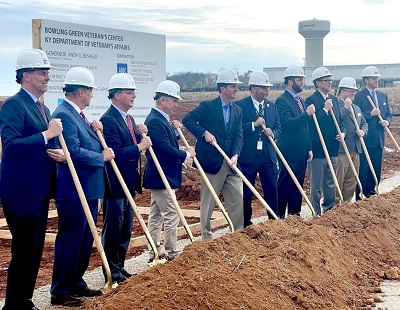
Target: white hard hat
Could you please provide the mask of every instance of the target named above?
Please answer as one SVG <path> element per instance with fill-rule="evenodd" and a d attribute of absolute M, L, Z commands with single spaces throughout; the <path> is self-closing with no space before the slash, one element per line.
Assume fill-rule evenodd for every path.
<path fill-rule="evenodd" d="M 378 69 L 374 66 L 367 66 L 362 72 L 362 78 L 369 77 L 380 77 L 381 75 L 379 73 Z"/>
<path fill-rule="evenodd" d="M 294 65 L 292 65 L 288 67 L 287 68 L 285 71 L 285 78 L 288 77 L 301 77 L 305 78 L 306 77 L 303 70 L 300 66 Z"/>
<path fill-rule="evenodd" d="M 218 74 L 216 83 L 233 84 L 240 84 L 243 82 L 240 82 L 238 76 L 237 72 L 231 69 L 226 69 L 224 70 L 223 70 Z"/>
<path fill-rule="evenodd" d="M 109 81 L 109 86 L 108 90 L 119 89 L 129 89 L 134 90 L 139 89 L 141 89 L 136 87 L 133 77 L 129 74 L 125 73 L 117 73 L 112 76 Z"/>
<path fill-rule="evenodd" d="M 341 88 L 351 89 L 358 90 L 357 86 L 356 81 L 354 78 L 350 77 L 345 77 L 340 80 L 338 87 Z"/>
<path fill-rule="evenodd" d="M 250 77 L 249 80 L 249 85 L 260 86 L 272 86 L 274 85 L 269 82 L 269 78 L 267 74 L 263 72 L 253 72 Z"/>
<path fill-rule="evenodd" d="M 166 81 L 162 81 L 158 86 L 156 90 L 156 93 L 160 93 L 176 98 L 180 100 L 184 100 L 180 97 L 180 87 L 176 82 L 169 80 L 164 80 Z"/>
<path fill-rule="evenodd" d="M 88 69 L 84 67 L 72 67 L 67 73 L 65 79 L 65 86 L 69 85 L 84 86 L 90 88 L 92 88 L 97 89 L 97 88 L 94 83 L 94 77 L 91 71 Z"/>
<path fill-rule="evenodd" d="M 47 56 L 46 53 L 41 50 L 37 49 L 29 49 L 24 51 L 18 56 L 17 60 L 16 71 L 23 69 L 48 69 L 53 68 L 50 64 Z"/>
<path fill-rule="evenodd" d="M 325 67 L 320 67 L 316 69 L 315 69 L 312 74 L 312 78 L 313 82 L 318 79 L 322 78 L 323 77 L 329 77 L 334 75 Z"/>

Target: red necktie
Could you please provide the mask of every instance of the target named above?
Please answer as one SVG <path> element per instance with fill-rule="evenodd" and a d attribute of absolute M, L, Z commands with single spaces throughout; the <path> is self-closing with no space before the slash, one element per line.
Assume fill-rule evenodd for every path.
<path fill-rule="evenodd" d="M 296 100 L 299 107 L 301 111 L 302 114 L 304 111 L 304 109 L 300 99 L 299 95 L 296 95 Z"/>
<path fill-rule="evenodd" d="M 126 119 L 127 125 L 133 140 L 135 145 L 137 144 L 137 141 L 136 136 L 134 131 L 132 121 L 128 114 L 126 117 Z"/>
<path fill-rule="evenodd" d="M 132 121 L 129 115 L 126 115 L 126 119 L 127 125 L 133 140 L 135 145 L 137 145 L 137 141 L 135 133 L 133 127 Z M 139 153 L 138 164 L 137 168 L 139 173 L 140 175 L 140 155 Z"/>
<path fill-rule="evenodd" d="M 42 103 L 38 100 L 36 103 L 42 115 L 44 120 L 45 120 L 46 123 L 48 123 L 47 118 L 45 114 L 44 107 L 43 108 L 43 103 Z"/>
<path fill-rule="evenodd" d="M 86 117 L 83 112 L 82 110 L 80 113 L 80 114 L 82 117 L 85 123 L 88 123 L 88 121 Z"/>

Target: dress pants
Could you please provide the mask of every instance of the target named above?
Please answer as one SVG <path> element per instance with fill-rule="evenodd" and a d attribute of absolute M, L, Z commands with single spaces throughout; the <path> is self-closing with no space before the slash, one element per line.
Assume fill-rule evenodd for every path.
<path fill-rule="evenodd" d="M 355 192 L 355 188 L 357 184 L 357 180 L 346 154 L 344 153 L 339 153 L 338 157 L 337 180 L 342 193 L 343 199 L 346 202 L 350 202 L 353 197 Z M 357 172 L 358 172 L 359 168 L 359 156 L 358 152 L 350 152 L 350 156 L 353 163 Z M 336 196 L 336 201 L 340 201 L 340 198 L 337 191 Z"/>
<path fill-rule="evenodd" d="M 375 189 L 376 184 L 364 153 L 360 153 L 360 173 L 359 175 L 362 187 L 363 187 L 363 192 L 366 197 L 370 197 L 372 195 L 376 194 Z M 380 182 L 382 166 L 383 150 L 380 146 L 375 147 L 368 147 L 367 150 L 370 158 L 379 184 Z M 357 199 L 359 199 L 359 193 L 360 191 L 357 185 L 356 192 Z"/>
<path fill-rule="evenodd" d="M 124 267 L 125 260 L 131 237 L 134 214 L 132 207 L 131 207 L 127 198 L 105 198 L 103 204 L 103 211 L 104 223 L 102 231 L 102 242 L 107 259 L 109 264 L 112 277 L 114 278 L 120 275 L 120 269 Z"/>
<path fill-rule="evenodd" d="M 254 185 L 257 174 L 258 173 L 262 186 L 264 199 L 275 214 L 278 216 L 277 197 L 277 165 L 271 159 L 269 155 L 261 151 L 258 152 L 254 161 L 250 164 L 241 163 L 240 166 L 243 174 L 252 185 Z M 243 205 L 244 227 L 251 225 L 252 211 L 251 202 L 252 204 L 253 193 L 247 185 L 243 182 Z"/>
<path fill-rule="evenodd" d="M 280 218 L 285 218 L 286 207 L 288 211 L 288 215 L 299 215 L 301 210 L 302 200 L 302 196 L 289 173 L 286 168 L 283 164 L 279 158 L 279 175 L 277 184 L 278 198 L 278 213 Z M 292 160 L 286 161 L 297 179 L 300 185 L 303 186 L 307 165 L 307 161 L 305 159 L 297 161 Z"/>
<path fill-rule="evenodd" d="M 78 290 L 87 286 L 86 282 L 83 280 L 83 276 L 88 267 L 94 240 L 82 206 L 79 201 L 58 201 L 56 205 L 58 213 L 58 232 L 56 237 L 55 246 L 54 262 L 51 289 L 50 293 L 57 296 L 64 295 L 70 295 L 72 290 Z M 88 200 L 88 204 L 94 221 L 96 224 L 98 211 L 98 199 L 94 200 Z"/>
<path fill-rule="evenodd" d="M 222 192 L 226 204 L 227 212 L 234 228 L 236 230 L 242 229 L 244 221 L 243 216 L 243 184 L 241 178 L 233 172 L 226 161 L 225 159 L 220 169 L 216 174 L 205 173 L 207 176 L 217 195 L 218 195 Z M 201 181 L 201 192 L 200 219 L 202 239 L 212 239 L 211 226 L 211 219 L 216 203 L 203 179 Z"/>
<path fill-rule="evenodd" d="M 336 189 L 332 174 L 331 173 L 326 158 L 313 158 L 309 164 L 310 183 L 311 199 L 311 203 L 315 211 L 316 215 L 321 215 L 321 206 L 324 213 L 329 210 L 334 206 L 336 193 Z M 337 169 L 338 157 L 330 157 L 335 173 Z M 323 201 L 321 205 L 321 199 L 323 196 Z"/>
<path fill-rule="evenodd" d="M 150 213 L 148 220 L 148 230 L 156 246 L 158 254 L 162 254 L 161 243 L 161 231 L 164 222 L 164 247 L 168 257 L 173 259 L 181 252 L 177 250 L 177 227 L 180 220 L 179 215 L 167 190 L 165 189 L 150 189 L 151 195 Z M 149 254 L 149 258 L 154 258 L 154 253 L 152 248 L 148 244 Z M 175 191 L 172 192 L 175 196 Z"/>
<path fill-rule="evenodd" d="M 12 235 L 12 247 L 11 245 L 12 257 L 8 268 L 7 285 L 4 310 L 9 310 L 20 309 L 24 310 L 33 308 L 33 304 L 31 300 L 33 293 L 41 261 L 45 238 L 49 205 L 49 199 L 36 201 L 22 200 L 12 200 L 3 198 L 2 203 L 4 214 L 10 231 Z"/>

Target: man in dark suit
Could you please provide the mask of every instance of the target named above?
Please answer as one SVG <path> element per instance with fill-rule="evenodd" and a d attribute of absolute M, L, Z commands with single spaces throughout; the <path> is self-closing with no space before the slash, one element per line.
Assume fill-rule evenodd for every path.
<path fill-rule="evenodd" d="M 275 139 L 279 139 L 281 129 L 279 117 L 275 103 L 267 100 L 270 89 L 272 85 L 267 74 L 263 72 L 253 72 L 249 79 L 250 96 L 236 102 L 237 105 L 242 109 L 243 117 L 242 121 L 243 129 L 243 149 L 239 157 L 239 161 L 243 174 L 253 186 L 258 172 L 262 186 L 264 198 L 269 206 L 278 217 L 279 215 L 277 205 L 277 163 L 276 152 L 267 136 L 269 136 Z M 243 183 L 243 205 L 244 227 L 251 225 L 252 209 L 251 205 L 253 194 L 249 187 Z"/>
<path fill-rule="evenodd" d="M 308 124 L 310 117 L 315 111 L 314 104 L 305 108 L 303 101 L 298 94 L 303 91 L 305 75 L 302 68 L 295 65 L 290 65 L 285 71 L 285 77 L 284 82 L 286 86 L 286 90 L 277 98 L 276 103 L 282 129 L 281 136 L 276 143 L 300 185 L 303 186 L 307 164 L 312 158 L 312 152 L 309 139 Z M 301 210 L 302 196 L 282 161 L 278 157 L 279 163 L 279 174 L 277 186 L 278 194 L 278 211 L 280 218 L 285 218 L 286 208 L 289 215 L 299 215 Z"/>
<path fill-rule="evenodd" d="M 360 137 L 364 137 L 368 131 L 368 125 L 361 112 L 360 108 L 356 105 L 352 104 L 355 95 L 358 90 L 355 79 L 351 77 L 343 77 L 339 83 L 339 101 L 340 111 L 344 126 L 346 129 L 346 136 L 345 143 L 357 173 L 359 169 L 359 155 L 362 151 Z M 344 150 L 342 143 L 340 143 L 339 147 L 337 175 L 338 183 L 341 190 L 344 201 L 350 202 L 354 195 L 357 182 L 356 176 L 351 168 L 349 160 Z M 356 119 L 359 129 L 357 132 L 353 116 L 350 109 L 354 110 L 354 115 Z M 336 201 L 339 201 L 338 193 L 336 193 Z"/>
<path fill-rule="evenodd" d="M 82 278 L 88 266 L 93 244 L 93 237 L 68 165 L 58 165 L 56 204 L 58 215 L 58 229 L 55 244 L 54 262 L 51 289 L 51 305 L 80 306 L 83 302 L 79 297 L 99 296 L 103 293 L 99 290 L 90 289 Z M 91 212 L 94 222 L 97 220 L 98 202 L 104 196 L 104 167 L 106 162 L 114 158 L 114 151 L 110 148 L 103 150 L 95 131 L 102 130 L 102 123 L 96 120 L 89 123 L 82 111 L 90 105 L 90 101 L 93 96 L 92 91 L 95 87 L 93 75 L 88 69 L 81 67 L 74 67 L 67 72 L 64 90 L 66 98 L 56 109 L 52 116 L 61 119 L 63 123 L 65 141 Z"/>
<path fill-rule="evenodd" d="M 12 235 L 12 256 L 8 269 L 7 284 L 4 309 L 37 309 L 31 301 L 38 273 L 44 245 L 50 198 L 54 198 L 54 185 L 56 177 L 56 161 L 66 161 L 62 150 L 48 148 L 62 131 L 62 124 L 60 119 L 51 119 L 49 109 L 38 100 L 48 90 L 49 74 L 50 65 L 47 56 L 43 51 L 36 49 L 31 49 L 23 52 L 17 58 L 16 79 L 21 88 L 19 92 L 5 101 L 0 112 L 1 134 L 3 148 L 2 157 L 0 195 L 3 209 L 7 224 Z"/>
<path fill-rule="evenodd" d="M 312 75 L 313 81 L 316 91 L 309 97 L 305 101 L 306 106 L 313 104 L 315 107 L 315 115 L 322 133 L 329 154 L 329 158 L 336 173 L 338 160 L 339 136 L 333 119 L 329 111 L 332 109 L 341 131 L 343 138 L 346 132 L 340 114 L 340 109 L 337 98 L 329 94 L 333 80 L 330 78 L 334 75 L 325 67 L 320 67 L 315 69 Z M 321 207 L 323 212 L 330 210 L 334 205 L 335 201 L 336 189 L 334 181 L 334 177 L 331 173 L 314 121 L 311 119 L 309 124 L 310 136 L 312 145 L 313 157 L 309 164 L 311 200 L 316 215 L 321 215 Z M 323 195 L 323 201 L 321 205 L 320 199 Z"/>
<path fill-rule="evenodd" d="M 178 139 L 178 135 L 174 128 L 180 128 L 183 126 L 176 120 L 170 121 L 170 115 L 178 105 L 178 101 L 182 100 L 180 96 L 180 88 L 178 84 L 173 81 L 165 80 L 158 85 L 154 99 L 156 102 L 156 107 L 154 107 L 146 118 L 145 123 L 148 129 L 148 134 L 151 138 L 154 152 L 170 186 L 173 189 L 180 188 L 182 180 L 182 163 L 187 159 L 195 155 L 194 148 L 189 148 L 185 151 L 179 149 Z M 180 219 L 171 197 L 163 182 L 159 172 L 149 151 L 146 154 L 147 161 L 144 178 L 144 187 L 151 190 L 151 199 L 150 212 L 148 222 L 148 230 L 156 246 L 160 258 L 165 258 L 171 261 L 181 253 L 177 248 L 177 227 Z M 165 253 L 160 247 L 162 224 L 164 223 L 164 243 Z M 149 263 L 154 259 L 154 252 L 149 245 Z"/>
<path fill-rule="evenodd" d="M 379 184 L 381 175 L 383 151 L 385 140 L 385 127 L 389 126 L 392 120 L 392 115 L 390 110 L 390 106 L 387 95 L 377 90 L 380 75 L 376 67 L 372 66 L 367 66 L 362 73 L 362 77 L 366 87 L 355 95 L 354 104 L 359 106 L 368 124 L 368 134 L 366 137 L 365 141 L 370 158 Z M 364 153 L 362 153 L 360 157 L 360 179 L 363 189 L 364 195 L 367 197 L 376 194 L 375 189 L 375 182 Z M 375 108 L 372 108 L 371 104 L 367 98 L 369 95 L 375 104 Z M 357 186 L 357 199 L 360 199 L 359 194 L 359 189 Z M 378 115 L 380 115 L 384 121 L 380 122 Z"/>
<path fill-rule="evenodd" d="M 220 96 L 214 99 L 201 102 L 200 105 L 186 115 L 183 119 L 183 123 L 193 135 L 197 138 L 196 149 L 197 158 L 205 172 L 217 195 L 222 191 L 229 216 L 235 230 L 243 229 L 243 187 L 241 178 L 232 170 L 230 165 L 237 165 L 239 156 L 241 152 L 243 144 L 242 111 L 233 101 L 237 98 L 239 80 L 236 71 L 227 68 L 219 73 L 217 79 L 217 86 Z M 200 211 L 201 231 L 203 239 L 211 239 L 212 237 L 210 220 L 215 206 L 215 201 L 203 179 L 201 182 L 201 202 Z M 215 140 L 231 160 L 229 164 L 212 144 Z"/>
<path fill-rule="evenodd" d="M 133 107 L 137 89 L 132 76 L 126 73 L 117 73 L 111 77 L 109 82 L 108 97 L 112 102 L 110 107 L 100 119 L 103 125 L 103 132 L 107 145 L 113 149 L 115 153 L 115 161 L 131 195 L 135 198 L 135 191 L 141 194 L 142 190 L 140 172 L 140 152 L 147 149 L 151 146 L 151 139 L 148 137 L 142 137 L 142 133 L 147 134 L 147 127 L 143 124 L 136 125 L 132 116 L 127 113 Z M 112 282 L 122 282 L 132 275 L 124 269 L 124 264 L 127 250 L 131 239 L 132 227 L 134 212 L 112 167 L 109 161 L 106 164 L 106 191 L 103 204 L 103 218 L 102 241 L 105 253 L 110 267 L 112 278 Z"/>

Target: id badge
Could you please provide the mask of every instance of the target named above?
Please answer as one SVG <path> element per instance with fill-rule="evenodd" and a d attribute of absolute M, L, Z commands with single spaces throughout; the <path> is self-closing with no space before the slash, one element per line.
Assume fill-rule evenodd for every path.
<path fill-rule="evenodd" d="M 258 140 L 257 145 L 257 150 L 262 150 L 262 148 L 263 144 L 261 140 Z"/>

